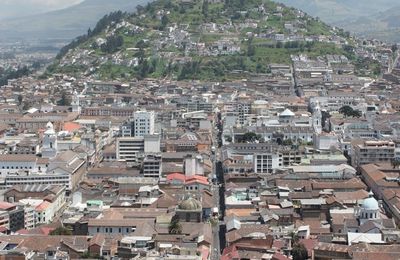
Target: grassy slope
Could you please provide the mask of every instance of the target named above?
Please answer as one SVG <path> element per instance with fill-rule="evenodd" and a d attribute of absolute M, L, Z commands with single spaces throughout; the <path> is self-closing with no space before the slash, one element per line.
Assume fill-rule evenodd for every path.
<path fill-rule="evenodd" d="M 136 68 L 128 68 L 124 66 L 108 63 L 101 65 L 95 75 L 102 79 L 121 79 L 141 75 L 158 78 L 166 76 L 177 79 L 225 80 L 235 78 L 231 71 L 240 70 L 250 72 L 265 73 L 269 63 L 290 63 L 290 54 L 306 53 L 313 57 L 328 54 L 345 54 L 343 50 L 331 44 L 317 43 L 296 48 L 285 48 L 280 45 L 278 49 L 275 42 L 268 39 L 255 38 L 253 43 L 255 51 L 253 55 L 247 55 L 248 43 L 243 41 L 241 45 L 241 54 L 213 57 L 199 57 L 193 54 L 191 63 L 182 65 L 169 63 L 165 60 L 157 57 L 150 46 L 144 49 L 145 56 L 149 58 L 146 64 L 149 68 L 147 73 L 142 74 L 143 65 Z M 198 26 L 204 22 L 227 23 L 230 17 L 234 16 L 238 10 L 250 10 L 257 6 L 262 0 L 248 0 L 244 2 L 246 6 L 238 7 L 239 0 L 234 0 L 233 4 L 225 12 L 222 4 L 210 4 L 206 17 L 202 13 L 202 5 L 199 0 L 194 7 L 183 11 L 177 3 L 167 6 L 164 1 L 157 1 L 151 4 L 144 13 L 145 17 L 132 16 L 129 20 L 133 23 L 146 28 L 144 33 L 131 36 L 124 35 L 124 31 L 117 32 L 124 37 L 124 44 L 121 49 L 124 57 L 136 57 L 138 53 L 126 49 L 135 47 L 137 43 L 143 40 L 157 41 L 157 35 L 152 29 L 158 29 L 161 23 L 155 16 L 156 10 L 165 9 L 170 11 L 168 18 L 170 23 L 189 24 L 189 31 L 197 31 Z M 284 24 L 296 19 L 291 9 L 283 9 L 284 18 L 279 18 L 272 15 L 265 21 L 260 20 L 260 32 L 273 28 L 277 31 L 285 32 Z M 309 19 L 306 23 L 306 35 L 330 35 L 330 28 L 317 20 Z M 209 44 L 221 38 L 221 34 L 197 33 L 193 38 L 199 38 L 201 42 Z M 256 12 L 251 11 L 245 16 L 235 17 L 235 22 L 243 21 L 248 18 L 257 20 L 262 17 Z M 246 29 L 242 31 L 230 32 L 229 36 L 233 35 L 243 40 L 246 32 L 252 30 Z M 178 49 L 169 47 L 161 51 L 183 55 L 183 51 Z M 269 1 L 265 1 L 268 10 L 275 10 L 276 4 Z M 86 49 L 96 40 L 91 39 L 80 47 Z M 75 70 L 69 66 L 67 71 L 78 72 L 83 68 L 80 67 Z M 107 55 L 99 50 L 95 50 L 98 56 Z M 56 70 L 53 72 L 65 72 L 62 70 Z M 225 15 L 220 15 L 223 10 Z"/>

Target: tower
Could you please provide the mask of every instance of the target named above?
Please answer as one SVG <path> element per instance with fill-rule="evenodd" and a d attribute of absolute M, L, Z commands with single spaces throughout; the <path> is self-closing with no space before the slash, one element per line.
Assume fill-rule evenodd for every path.
<path fill-rule="evenodd" d="M 53 158 L 56 156 L 57 152 L 57 136 L 52 123 L 48 122 L 46 126 L 47 129 L 44 133 L 43 142 L 41 152 L 43 158 Z"/>
<path fill-rule="evenodd" d="M 72 112 L 76 112 L 80 113 L 81 111 L 79 96 L 76 90 L 75 90 L 73 94 L 71 105 L 72 105 Z"/>
<path fill-rule="evenodd" d="M 322 114 L 321 109 L 319 105 L 319 104 L 318 100 L 314 109 L 312 117 L 313 123 L 313 127 L 316 133 L 319 134 L 322 132 Z"/>

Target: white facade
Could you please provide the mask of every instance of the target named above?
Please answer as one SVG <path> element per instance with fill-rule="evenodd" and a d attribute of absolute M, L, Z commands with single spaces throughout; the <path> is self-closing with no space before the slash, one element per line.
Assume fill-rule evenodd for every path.
<path fill-rule="evenodd" d="M 41 152 L 43 158 L 54 158 L 57 154 L 57 137 L 53 124 L 50 122 L 46 125 L 47 129 L 44 134 L 42 147 Z"/>
<path fill-rule="evenodd" d="M 74 91 L 71 104 L 72 106 L 72 112 L 75 112 L 79 113 L 81 112 L 80 101 L 78 93 L 75 91 Z"/>
<path fill-rule="evenodd" d="M 155 116 L 154 111 L 138 111 L 134 113 L 134 129 L 133 133 L 135 137 L 154 134 L 154 132 Z"/>
<path fill-rule="evenodd" d="M 277 169 L 281 168 L 283 165 L 283 156 L 281 155 L 270 153 L 263 153 L 261 154 L 255 154 L 253 160 L 254 168 L 254 172 L 257 173 L 272 173 Z"/>
<path fill-rule="evenodd" d="M 117 142 L 116 149 L 117 160 L 124 160 L 128 163 L 137 163 L 138 161 L 138 154 L 144 152 L 144 138 L 142 137 L 120 137 L 122 138 L 117 138 Z"/>
<path fill-rule="evenodd" d="M 318 103 L 317 104 L 314 108 L 313 114 L 312 116 L 313 122 L 313 126 L 316 133 L 319 134 L 322 132 L 322 114 L 321 109 Z"/>
<path fill-rule="evenodd" d="M 1 177 L 4 178 L 11 174 L 16 174 L 22 171 L 25 172 L 38 172 L 39 170 L 37 164 L 37 157 L 34 155 L 14 155 L 8 154 L 6 155 L 0 155 L 0 167 Z"/>
<path fill-rule="evenodd" d="M 316 134 L 315 137 L 314 149 L 325 150 L 329 150 L 333 147 L 339 148 L 339 144 L 338 137 L 334 134 Z"/>
<path fill-rule="evenodd" d="M 36 213 L 33 207 L 29 206 L 26 205 L 24 208 L 24 213 L 25 229 L 32 229 L 36 227 Z"/>
<path fill-rule="evenodd" d="M 204 175 L 203 159 L 202 158 L 199 154 L 198 156 L 189 155 L 185 158 L 184 164 L 185 174 L 188 178 L 189 177 L 196 175 Z"/>
<path fill-rule="evenodd" d="M 159 153 L 160 151 L 160 135 L 156 134 L 152 135 L 145 135 L 144 138 L 144 152 L 147 153 Z"/>
<path fill-rule="evenodd" d="M 64 174 L 60 175 L 54 174 L 43 174 L 31 173 L 33 174 L 17 175 L 10 175 L 6 177 L 3 182 L 0 183 L 0 189 L 7 189 L 12 187 L 16 185 L 27 185 L 42 184 L 59 185 L 63 185 L 67 187 L 67 189 L 72 189 L 72 183 L 71 176 Z"/>

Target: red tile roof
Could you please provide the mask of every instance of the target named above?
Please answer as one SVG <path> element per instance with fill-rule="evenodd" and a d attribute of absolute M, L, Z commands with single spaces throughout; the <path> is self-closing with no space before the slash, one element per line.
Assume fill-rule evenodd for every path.
<path fill-rule="evenodd" d="M 65 124 L 64 122 L 63 130 L 66 131 L 72 132 L 76 130 L 78 130 L 82 127 L 79 124 L 71 122 L 66 122 Z"/>
<path fill-rule="evenodd" d="M 36 211 L 41 212 L 47 209 L 51 204 L 51 203 L 47 201 L 44 201 L 38 205 L 35 209 Z"/>
<path fill-rule="evenodd" d="M 167 175 L 167 180 L 170 181 L 175 180 L 179 180 L 183 182 L 185 182 L 186 178 L 187 177 L 183 174 L 179 173 L 172 173 Z"/>
<path fill-rule="evenodd" d="M 17 206 L 14 206 L 16 205 L 6 202 L 0 202 L 0 209 L 2 210 L 6 210 L 10 209 Z"/>

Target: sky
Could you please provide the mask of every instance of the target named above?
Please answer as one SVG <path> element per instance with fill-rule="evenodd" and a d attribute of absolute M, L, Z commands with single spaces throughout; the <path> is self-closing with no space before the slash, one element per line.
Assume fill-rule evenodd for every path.
<path fill-rule="evenodd" d="M 31 15 L 50 11 L 64 8 L 82 2 L 82 0 L 0 0 L 0 19 L 12 18 Z"/>

